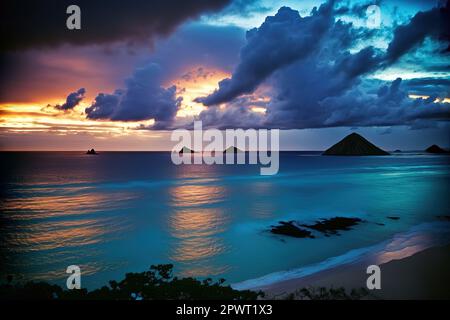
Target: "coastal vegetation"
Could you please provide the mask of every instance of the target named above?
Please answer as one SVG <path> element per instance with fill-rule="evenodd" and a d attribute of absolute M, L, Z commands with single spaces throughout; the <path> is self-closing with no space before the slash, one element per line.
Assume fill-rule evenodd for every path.
<path fill-rule="evenodd" d="M 13 283 L 13 278 L 9 276 L 6 284 L 0 285 L 0 300 L 123 300 L 241 300 L 275 299 L 290 300 L 348 300 L 363 299 L 367 297 L 369 293 L 365 288 L 354 289 L 349 292 L 342 288 L 309 287 L 299 289 L 293 292 L 276 297 L 266 297 L 263 291 L 235 290 L 228 285 L 224 285 L 225 280 L 221 279 L 215 282 L 211 279 L 199 280 L 189 277 L 180 279 L 172 276 L 173 265 L 168 264 L 152 265 L 148 271 L 137 273 L 127 273 L 122 281 L 110 281 L 108 285 L 92 291 L 86 289 L 68 290 L 57 285 L 44 282 Z"/>
<path fill-rule="evenodd" d="M 353 289 L 349 292 L 344 288 L 340 287 L 340 288 L 313 287 L 312 287 L 303 288 L 290 293 L 283 297 L 284 300 L 358 300 L 365 299 L 369 298 L 369 291 L 365 288 Z"/>
<path fill-rule="evenodd" d="M 172 272 L 173 268 L 173 264 L 163 264 L 159 265 L 152 265 L 148 271 L 137 273 L 127 273 L 122 281 L 110 281 L 108 285 L 92 291 L 85 289 L 69 290 L 64 289 L 57 285 L 44 282 L 28 282 L 24 284 L 14 284 L 12 277 L 8 277 L 7 283 L 0 286 L 0 300 L 28 300 L 32 299 L 47 300 L 168 300 L 242 300 L 255 300 L 265 295 L 261 292 L 256 292 L 248 290 L 239 291 L 232 288 L 228 285 L 224 285 L 225 280 L 221 279 L 215 282 L 211 279 L 199 280 L 191 277 L 183 278 L 174 277 Z"/>

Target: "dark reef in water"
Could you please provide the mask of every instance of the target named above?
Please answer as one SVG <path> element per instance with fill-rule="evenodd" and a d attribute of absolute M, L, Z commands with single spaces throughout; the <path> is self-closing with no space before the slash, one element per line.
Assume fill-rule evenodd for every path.
<path fill-rule="evenodd" d="M 315 238 L 311 231 L 305 229 L 310 229 L 321 233 L 326 236 L 333 235 L 339 235 L 339 231 L 344 231 L 351 230 L 351 226 L 352 227 L 358 224 L 364 220 L 358 218 L 340 217 L 336 217 L 328 219 L 321 219 L 317 221 L 313 224 L 301 224 L 295 221 L 287 221 L 289 222 L 280 221 L 278 226 L 271 226 L 271 232 L 275 234 L 279 234 L 299 238 Z"/>
<path fill-rule="evenodd" d="M 375 155 L 389 155 L 389 153 L 377 147 L 360 135 L 356 133 L 352 133 L 325 151 L 323 154 L 324 155 L 354 156 Z"/>
<path fill-rule="evenodd" d="M 398 220 L 401 218 L 397 216 L 387 216 L 388 219 L 394 220 Z"/>
<path fill-rule="evenodd" d="M 298 238 L 314 238 L 314 237 L 310 231 L 298 227 L 295 221 L 287 221 L 289 222 L 280 221 L 278 226 L 271 226 L 271 232 L 275 234 L 285 235 Z"/>

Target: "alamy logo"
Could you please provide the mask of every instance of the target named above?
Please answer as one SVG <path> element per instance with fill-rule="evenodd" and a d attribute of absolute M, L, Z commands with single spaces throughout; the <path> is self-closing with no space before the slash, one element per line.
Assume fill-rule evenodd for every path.
<path fill-rule="evenodd" d="M 66 25 L 69 30 L 80 30 L 81 28 L 81 10 L 79 6 L 75 5 L 71 5 L 67 7 L 66 12 L 66 13 L 71 15 L 66 19 Z"/>
<path fill-rule="evenodd" d="M 66 272 L 66 273 L 71 274 L 68 278 L 66 282 L 66 285 L 69 290 L 76 289 L 80 289 L 81 287 L 81 270 L 79 266 L 75 265 L 71 265 L 67 267 Z"/>
<path fill-rule="evenodd" d="M 367 278 L 366 285 L 369 290 L 379 289 L 377 290 L 381 289 L 381 270 L 379 266 L 375 265 L 370 265 L 369 267 L 368 265 L 366 272 L 371 275 Z"/>
<path fill-rule="evenodd" d="M 369 5 L 366 10 L 366 14 L 367 18 L 366 23 L 367 28 L 380 28 L 381 26 L 381 10 L 379 6 L 375 5 Z"/>
<path fill-rule="evenodd" d="M 223 131 L 216 129 L 212 129 L 202 130 L 202 121 L 194 121 L 194 131 L 183 129 L 172 130 L 171 141 L 179 141 L 172 149 L 171 159 L 173 163 L 177 165 L 184 164 L 246 164 L 248 159 L 248 164 L 261 164 L 260 175 L 273 175 L 277 173 L 279 169 L 279 129 L 261 129 L 257 130 L 253 129 L 227 129 Z"/>

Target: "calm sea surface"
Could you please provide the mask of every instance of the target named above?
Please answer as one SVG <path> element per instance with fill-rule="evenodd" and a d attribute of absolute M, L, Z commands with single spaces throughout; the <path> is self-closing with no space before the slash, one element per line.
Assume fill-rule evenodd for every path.
<path fill-rule="evenodd" d="M 450 156 L 407 154 L 377 157 L 326 157 L 316 153 L 286 152 L 280 154 L 280 172 L 274 176 L 260 176 L 258 165 L 173 165 L 169 153 L 145 152 L 104 152 L 94 156 L 76 152 L 38 152 L 0 153 L 1 168 L 0 229 L 1 274 L 11 274 L 20 279 L 41 279 L 64 285 L 67 265 L 80 265 L 82 272 L 82 285 L 92 289 L 106 284 L 109 279 L 121 280 L 126 272 L 143 271 L 153 264 L 174 263 L 176 275 L 203 277 L 224 278 L 231 283 L 257 278 L 275 272 L 294 269 L 319 263 L 329 258 L 343 255 L 352 250 L 370 247 L 428 222 L 428 236 L 438 241 L 449 236 L 447 230 L 434 232 L 434 222 L 443 221 L 450 213 Z M 267 230 L 281 220 L 313 221 L 334 216 L 361 217 L 365 222 L 338 236 L 319 236 L 314 239 L 299 239 L 273 235 Z M 387 216 L 397 216 L 399 220 L 391 220 Z"/>

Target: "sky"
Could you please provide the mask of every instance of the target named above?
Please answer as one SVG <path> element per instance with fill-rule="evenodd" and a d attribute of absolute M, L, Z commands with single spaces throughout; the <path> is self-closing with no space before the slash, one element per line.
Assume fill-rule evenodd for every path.
<path fill-rule="evenodd" d="M 201 120 L 204 128 L 230 129 L 237 128 L 258 128 L 281 129 L 280 144 L 282 150 L 324 150 L 354 130 L 386 150 L 422 150 L 432 144 L 450 148 L 450 3 L 442 0 L 288 0 L 284 1 L 266 0 L 102 1 L 53 0 L 28 2 L 4 0 L 0 9 L 0 150 L 170 150 L 174 142 L 170 142 L 171 129 L 192 128 L 193 121 Z M 66 7 L 77 4 L 81 10 L 81 30 L 68 30 Z"/>

